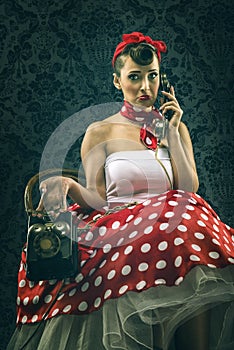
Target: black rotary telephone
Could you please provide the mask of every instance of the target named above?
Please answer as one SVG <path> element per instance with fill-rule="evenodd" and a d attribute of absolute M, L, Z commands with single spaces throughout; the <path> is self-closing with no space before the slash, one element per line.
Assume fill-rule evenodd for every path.
<path fill-rule="evenodd" d="M 46 214 L 41 217 L 32 215 L 37 212 L 33 209 L 32 198 L 32 188 L 38 180 L 40 173 L 33 176 L 29 181 L 25 190 L 25 208 L 28 215 L 28 227 L 26 253 L 26 274 L 28 279 L 32 281 L 48 280 L 53 279 L 63 279 L 67 277 L 74 277 L 78 271 L 78 233 L 77 226 L 74 221 L 73 213 L 68 211 L 60 213 L 54 221 Z M 49 171 L 53 176 L 54 170 L 43 172 L 47 175 Z"/>

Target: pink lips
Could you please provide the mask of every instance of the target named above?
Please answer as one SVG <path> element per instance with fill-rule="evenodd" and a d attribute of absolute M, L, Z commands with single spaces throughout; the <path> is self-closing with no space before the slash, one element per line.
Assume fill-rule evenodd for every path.
<path fill-rule="evenodd" d="M 139 97 L 139 100 L 145 101 L 150 99 L 150 96 L 148 95 L 143 95 Z"/>

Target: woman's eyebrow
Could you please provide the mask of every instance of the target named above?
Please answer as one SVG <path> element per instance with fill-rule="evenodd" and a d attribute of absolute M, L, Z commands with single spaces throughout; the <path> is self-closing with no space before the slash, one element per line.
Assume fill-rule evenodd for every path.
<path fill-rule="evenodd" d="M 133 73 L 140 73 L 143 71 L 137 70 L 132 70 L 128 72 L 128 74 Z M 154 71 L 158 72 L 158 70 L 159 69 L 156 68 L 148 70 L 148 72 L 156 72 Z"/>

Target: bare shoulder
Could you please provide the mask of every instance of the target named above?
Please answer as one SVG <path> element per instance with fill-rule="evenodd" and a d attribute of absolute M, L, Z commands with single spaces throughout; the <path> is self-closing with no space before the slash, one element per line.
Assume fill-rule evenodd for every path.
<path fill-rule="evenodd" d="M 111 116 L 109 117 L 99 121 L 94 122 L 88 126 L 83 140 L 82 147 L 92 148 L 92 147 L 97 145 L 97 144 L 101 143 L 102 145 L 109 139 L 112 132 L 113 125 L 115 118 L 115 116 Z"/>

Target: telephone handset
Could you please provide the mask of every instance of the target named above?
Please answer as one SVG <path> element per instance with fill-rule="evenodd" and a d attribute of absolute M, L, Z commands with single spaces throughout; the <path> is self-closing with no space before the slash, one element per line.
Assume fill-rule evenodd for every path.
<path fill-rule="evenodd" d="M 172 111 L 168 111 L 163 117 L 161 114 L 161 117 L 156 119 L 155 122 L 155 136 L 157 137 L 158 143 L 159 145 L 163 138 L 165 138 L 167 126 L 168 126 L 168 121 L 172 116 L 173 112 Z M 162 90 L 166 92 L 170 92 L 171 85 L 170 84 L 167 78 L 167 77 L 166 73 L 161 73 L 160 78 L 160 90 Z M 162 99 L 163 97 L 163 103 L 164 103 L 168 101 L 168 100 L 163 94 Z"/>
<path fill-rule="evenodd" d="M 161 90 L 165 91 L 166 92 L 170 92 L 171 85 L 169 81 L 168 80 L 166 73 L 161 73 L 160 79 L 161 77 L 160 84 Z M 170 120 L 173 114 L 173 112 L 172 111 L 168 111 L 165 115 L 165 117 L 169 120 Z M 163 97 L 163 103 L 167 102 L 168 101 L 170 100 L 168 99 L 164 96 Z"/>

